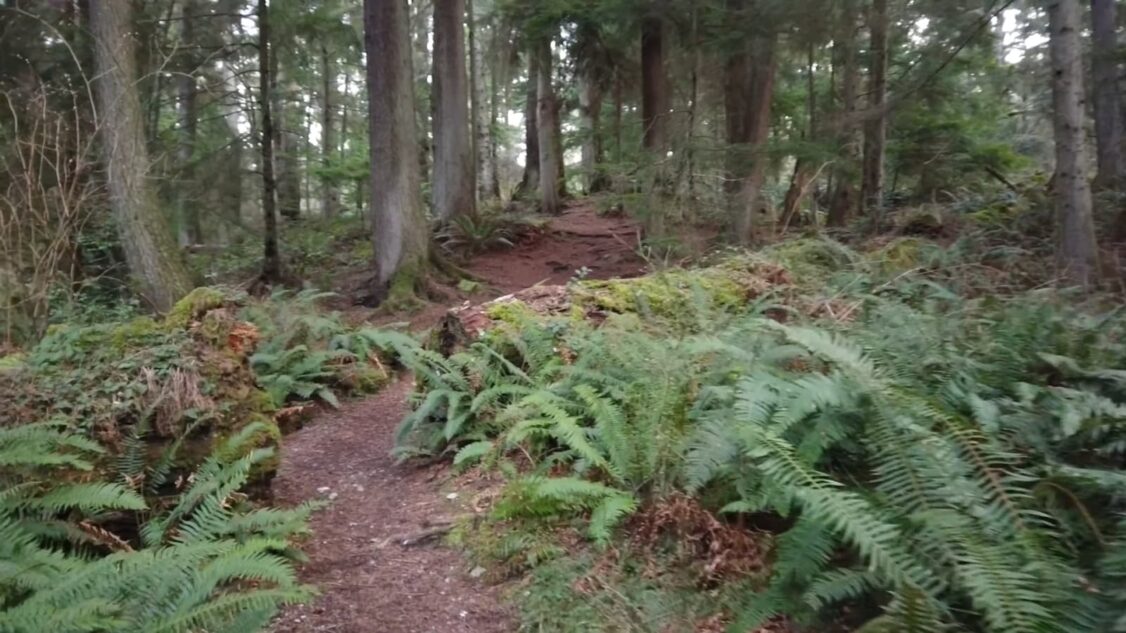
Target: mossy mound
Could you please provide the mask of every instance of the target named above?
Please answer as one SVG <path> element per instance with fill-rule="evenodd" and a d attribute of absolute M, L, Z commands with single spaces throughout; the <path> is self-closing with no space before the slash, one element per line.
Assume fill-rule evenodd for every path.
<path fill-rule="evenodd" d="M 572 304 L 588 311 L 594 310 L 620 314 L 633 313 L 675 322 L 701 310 L 727 312 L 737 312 L 749 303 L 779 287 L 789 286 L 792 282 L 786 270 L 779 266 L 757 259 L 743 257 L 730 259 L 716 266 L 694 269 L 677 269 L 636 278 L 580 282 L 574 285 L 570 294 Z"/>
<path fill-rule="evenodd" d="M 114 469 L 125 452 L 140 441 L 144 443 L 146 459 L 151 465 L 171 459 L 176 471 L 190 472 L 224 439 L 253 423 L 262 423 L 266 431 L 259 446 L 276 445 L 280 436 L 273 420 L 274 407 L 257 384 L 248 360 L 257 345 L 258 328 L 237 318 L 238 300 L 229 293 L 214 289 L 200 289 L 188 295 L 162 320 L 144 317 L 125 322 L 81 327 L 56 327 L 28 354 L 20 367 L 0 374 L 0 405 L 7 413 L 7 424 L 20 424 L 50 420 L 84 432 L 108 449 L 103 468 Z M 277 465 L 259 466 L 258 481 L 269 481 Z"/>

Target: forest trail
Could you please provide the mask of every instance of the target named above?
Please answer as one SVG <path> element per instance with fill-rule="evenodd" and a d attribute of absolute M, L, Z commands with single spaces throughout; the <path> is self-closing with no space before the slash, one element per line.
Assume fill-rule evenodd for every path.
<path fill-rule="evenodd" d="M 280 471 L 274 483 L 275 496 L 280 504 L 291 505 L 310 499 L 327 499 L 330 505 L 313 516 L 312 536 L 304 549 L 311 560 L 302 569 L 302 579 L 319 587 L 321 594 L 313 603 L 285 609 L 272 628 L 275 633 L 500 633 L 516 630 L 515 619 L 502 604 L 502 589 L 477 580 L 462 554 L 442 545 L 440 537 L 404 548 L 402 539 L 424 534 L 435 525 L 473 510 L 473 484 L 459 488 L 445 465 L 398 464 L 391 454 L 395 429 L 407 412 L 411 381 L 403 378 L 372 398 L 344 404 L 339 410 L 325 413 L 285 440 Z M 643 264 L 633 250 L 637 243 L 637 227 L 631 220 L 598 216 L 590 203 L 579 203 L 551 221 L 537 237 L 507 250 L 485 253 L 467 267 L 482 280 L 486 289 L 471 298 L 479 302 L 541 283 L 565 283 L 578 269 L 587 268 L 590 279 L 639 275 Z M 412 322 L 417 328 L 433 325 L 449 306 L 434 306 Z"/>

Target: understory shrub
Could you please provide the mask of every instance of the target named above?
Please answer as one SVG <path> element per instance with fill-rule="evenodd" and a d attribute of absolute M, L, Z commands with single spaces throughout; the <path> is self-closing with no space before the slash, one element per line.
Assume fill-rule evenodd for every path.
<path fill-rule="evenodd" d="M 574 559 L 582 551 L 615 553 L 639 568 L 619 579 L 618 592 L 640 573 L 667 596 L 680 589 L 669 552 L 690 551 L 707 568 L 745 571 L 697 574 L 695 582 L 737 591 L 698 620 L 737 632 L 784 626 L 799 630 L 931 631 L 1125 631 L 1123 573 L 1126 431 L 1126 317 L 1053 291 L 966 299 L 937 283 L 930 271 L 885 271 L 830 245 L 789 249 L 787 261 L 838 269 L 832 286 L 774 293 L 782 308 L 752 300 L 699 310 L 687 299 L 647 312 L 644 300 L 607 307 L 605 319 L 576 318 L 574 310 L 545 314 L 509 304 L 492 328 L 448 358 L 424 350 L 401 355 L 420 379 L 419 406 L 401 427 L 400 454 L 447 452 L 460 467 L 475 463 L 501 472 L 508 482 L 491 510 L 491 521 L 516 535 L 579 529 L 591 542 L 540 561 Z M 571 572 L 572 592 L 562 591 L 551 577 L 536 573 L 526 603 L 538 615 L 524 623 L 533 631 L 548 598 L 563 611 L 601 562 Z M 600 630 L 660 630 L 674 620 L 615 625 L 603 617 Z M 831 294 L 832 311 L 796 311 Z M 683 506 L 695 519 L 687 523 L 666 519 Z M 691 288 L 693 271 L 684 271 L 680 288 Z M 645 290 L 658 279 L 622 286 Z"/>

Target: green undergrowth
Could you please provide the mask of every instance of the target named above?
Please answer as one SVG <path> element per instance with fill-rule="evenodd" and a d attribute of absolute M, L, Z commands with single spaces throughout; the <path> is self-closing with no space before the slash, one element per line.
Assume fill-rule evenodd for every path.
<path fill-rule="evenodd" d="M 353 216 L 328 219 L 308 218 L 284 222 L 279 225 L 279 248 L 287 274 L 321 288 L 332 288 L 339 277 L 353 271 L 362 274 L 371 263 L 373 256 L 371 236 L 362 219 Z M 190 262 L 195 270 L 211 283 L 242 282 L 258 273 L 261 263 L 261 241 L 256 236 L 247 235 L 217 250 L 191 253 Z"/>
<path fill-rule="evenodd" d="M 55 423 L 0 427 L 0 630 L 13 633 L 72 633 L 102 631 L 134 633 L 261 630 L 281 605 L 309 600 L 314 591 L 297 580 L 295 563 L 302 559 L 295 540 L 307 532 L 306 523 L 315 505 L 285 510 L 256 507 L 241 491 L 251 480 L 255 467 L 272 458 L 274 449 L 260 447 L 257 438 L 261 424 L 250 424 L 221 442 L 174 490 L 157 501 L 145 499 L 145 476 L 156 474 L 152 468 L 133 469 L 127 460 L 112 474 L 91 478 L 106 451 L 96 443 Z"/>
<path fill-rule="evenodd" d="M 261 300 L 227 288 L 199 288 L 184 298 L 165 316 L 86 326 L 56 326 L 27 353 L 7 356 L 0 372 L 0 619 L 0 631 L 19 633 L 257 631 L 266 626 L 280 605 L 307 600 L 313 591 L 297 581 L 294 563 L 302 559 L 298 547 L 313 505 L 283 510 L 262 505 L 277 466 L 282 438 L 312 405 L 336 406 L 339 398 L 376 391 L 390 380 L 391 349 L 414 344 L 407 334 L 346 326 L 340 315 L 319 308 L 324 293 L 283 291 Z"/>
<path fill-rule="evenodd" d="M 509 302 L 490 309 L 493 327 L 447 358 L 422 349 L 400 349 L 400 358 L 418 377 L 417 407 L 400 428 L 399 454 L 447 454 L 458 468 L 484 468 L 504 483 L 484 522 L 461 529 L 456 537 L 493 578 L 524 577 L 515 595 L 526 630 L 660 631 L 687 630 L 906 631 L 1123 631 L 1126 600 L 1126 496 L 1126 315 L 1061 291 L 1010 291 L 1014 278 L 966 272 L 982 264 L 951 246 L 905 237 L 859 252 L 817 237 L 784 243 L 755 255 L 738 255 L 696 270 L 677 270 L 633 281 L 581 282 L 567 288 L 566 307 Z"/>
<path fill-rule="evenodd" d="M 391 378 L 384 353 L 386 332 L 346 326 L 338 315 L 322 311 L 316 302 L 324 296 L 310 291 L 299 293 L 281 292 L 263 301 L 223 288 L 199 288 L 183 299 L 163 318 L 140 317 L 129 321 L 76 327 L 56 326 L 34 347 L 0 372 L 0 402 L 8 426 L 44 422 L 61 425 L 102 444 L 108 451 L 104 466 L 138 442 L 147 445 L 151 463 L 162 463 L 162 485 L 176 478 L 173 474 L 192 469 L 222 441 L 245 428 L 255 425 L 262 446 L 277 446 L 285 426 L 301 415 L 295 405 L 318 401 L 335 406 L 340 396 L 375 392 Z M 269 481 L 277 461 L 267 460 L 255 467 L 262 484 Z"/>

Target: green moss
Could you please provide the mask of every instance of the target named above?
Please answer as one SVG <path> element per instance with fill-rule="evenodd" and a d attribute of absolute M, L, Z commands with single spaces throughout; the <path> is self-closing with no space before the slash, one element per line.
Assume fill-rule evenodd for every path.
<path fill-rule="evenodd" d="M 578 282 L 572 291 L 572 300 L 575 305 L 616 313 L 629 313 L 677 319 L 688 313 L 695 307 L 706 307 L 728 310 L 737 309 L 746 304 L 750 290 L 743 282 L 738 271 L 720 267 L 693 270 L 678 270 L 638 278 Z"/>
<path fill-rule="evenodd" d="M 782 266 L 793 276 L 796 283 L 805 284 L 820 282 L 836 272 L 850 268 L 861 259 L 859 255 L 847 247 L 835 241 L 819 237 L 806 237 L 798 239 L 785 241 L 763 250 L 761 254 L 765 258 Z"/>
<path fill-rule="evenodd" d="M 210 287 L 200 287 L 192 291 L 175 304 L 165 318 L 165 325 L 174 329 L 183 329 L 188 327 L 192 322 L 211 310 L 221 307 L 230 301 L 230 297 L 222 290 Z"/>
<path fill-rule="evenodd" d="M 926 244 L 924 240 L 914 237 L 902 237 L 893 240 L 879 249 L 868 254 L 867 258 L 878 266 L 883 272 L 894 274 L 917 268 L 921 263 L 923 249 Z"/>
<path fill-rule="evenodd" d="M 489 305 L 486 309 L 486 315 L 494 321 L 507 324 L 518 325 L 525 323 L 529 320 L 537 318 L 537 314 L 532 308 L 522 301 L 514 300 L 496 303 Z"/>
<path fill-rule="evenodd" d="M 403 266 L 395 275 L 389 284 L 386 298 L 380 305 L 380 310 L 385 313 L 394 313 L 407 311 L 418 308 L 422 303 L 418 294 L 423 285 L 424 277 L 424 267 L 418 263 Z"/>
<path fill-rule="evenodd" d="M 26 364 L 26 354 L 22 353 L 12 353 L 4 356 L 0 356 L 0 372 L 9 372 L 16 371 L 23 368 Z"/>

